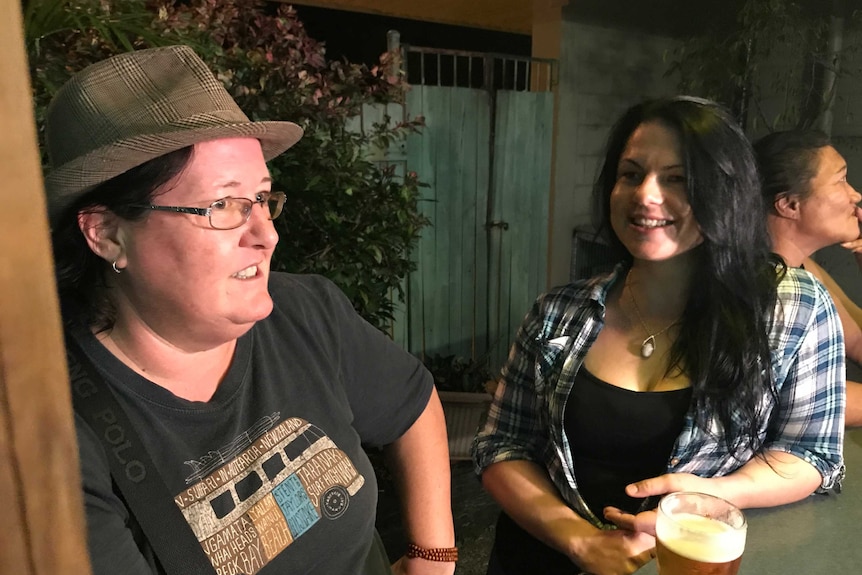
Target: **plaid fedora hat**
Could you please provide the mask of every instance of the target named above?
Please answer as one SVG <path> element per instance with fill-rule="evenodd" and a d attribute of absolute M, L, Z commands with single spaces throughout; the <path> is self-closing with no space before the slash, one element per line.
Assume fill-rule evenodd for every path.
<path fill-rule="evenodd" d="M 46 138 L 50 167 L 45 179 L 50 218 L 52 222 L 72 203 L 92 188 L 154 158 L 202 141 L 233 137 L 253 137 L 260 141 L 265 159 L 269 160 L 285 151 L 301 138 L 304 131 L 294 123 L 274 121 L 252 122 L 240 109 L 221 83 L 192 49 L 186 46 L 171 46 L 124 53 L 89 66 L 68 80 L 50 102 L 46 118 Z"/>

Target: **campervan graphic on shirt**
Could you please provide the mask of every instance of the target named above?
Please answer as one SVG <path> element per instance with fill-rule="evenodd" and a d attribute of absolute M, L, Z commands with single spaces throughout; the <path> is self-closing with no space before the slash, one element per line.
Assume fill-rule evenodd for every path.
<path fill-rule="evenodd" d="M 248 430 L 226 445 L 198 459 L 185 462 L 193 469 L 186 481 L 190 487 L 174 498 L 219 575 L 254 575 L 283 550 L 319 521 L 338 519 L 347 509 L 351 499 L 365 482 L 345 453 L 318 427 L 300 418 L 289 418 L 278 424 L 279 412 L 259 420 Z"/>

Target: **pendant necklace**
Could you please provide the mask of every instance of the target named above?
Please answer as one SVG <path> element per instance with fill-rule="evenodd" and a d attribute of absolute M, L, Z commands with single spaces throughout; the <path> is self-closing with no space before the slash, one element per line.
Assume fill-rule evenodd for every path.
<path fill-rule="evenodd" d="M 630 270 L 626 278 L 625 286 L 628 290 L 629 296 L 638 319 L 643 328 L 649 336 L 641 343 L 640 354 L 643 359 L 647 359 L 654 353 L 656 345 L 656 337 L 660 335 L 678 323 L 679 318 L 656 333 L 651 333 L 643 319 L 629 284 L 630 274 Z"/>

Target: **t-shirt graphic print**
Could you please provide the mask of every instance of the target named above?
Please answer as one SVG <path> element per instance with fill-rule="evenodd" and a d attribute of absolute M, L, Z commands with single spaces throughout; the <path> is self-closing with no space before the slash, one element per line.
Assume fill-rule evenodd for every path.
<path fill-rule="evenodd" d="M 276 412 L 260 419 L 248 430 L 226 445 L 195 460 L 187 461 L 193 472 L 185 479 L 189 487 L 174 498 L 219 575 L 254 575 L 277 555 L 320 520 L 337 520 L 348 508 L 351 496 L 355 495 L 365 482 L 347 455 L 318 427 L 301 418 L 289 418 L 279 423 L 280 414 Z"/>

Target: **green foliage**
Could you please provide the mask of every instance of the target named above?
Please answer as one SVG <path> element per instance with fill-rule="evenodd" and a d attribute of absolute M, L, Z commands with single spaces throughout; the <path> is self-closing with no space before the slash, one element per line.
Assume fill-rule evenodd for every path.
<path fill-rule="evenodd" d="M 63 83 L 74 73 L 92 63 L 118 53 L 139 47 L 171 44 L 152 30 L 153 14 L 144 0 L 122 0 L 116 8 L 112 2 L 92 0 L 25 0 L 23 9 L 25 42 L 28 55 L 36 118 L 40 141 L 43 142 L 44 113 L 50 100 Z"/>
<path fill-rule="evenodd" d="M 813 5 L 803 0 L 746 0 L 737 13 L 735 25 L 730 28 L 713 28 L 704 33 L 686 38 L 670 55 L 670 74 L 678 74 L 680 92 L 703 96 L 722 102 L 733 111 L 742 125 L 757 129 L 761 126 L 770 131 L 788 127 L 811 128 L 832 101 L 833 94 L 824 81 L 824 72 L 837 70 L 837 60 L 829 53 L 830 25 L 829 3 Z M 858 47 L 844 45 L 844 55 L 857 51 Z M 858 16 L 845 19 L 848 26 L 858 24 Z"/>
<path fill-rule="evenodd" d="M 32 33 L 40 38 L 30 51 L 38 118 L 40 123 L 49 98 L 69 75 L 91 63 L 125 49 L 182 43 L 191 45 L 209 65 L 250 118 L 291 120 L 303 126 L 306 135 L 295 147 L 269 164 L 275 188 L 288 193 L 284 214 L 275 222 L 281 238 L 273 262 L 273 269 L 326 275 L 343 289 L 359 312 L 371 323 L 384 330 L 393 318 L 393 295 L 402 298 L 401 281 L 414 266 L 408 255 L 426 221 L 416 210 L 420 183 L 414 174 L 397 174 L 396 166 L 369 160 L 371 151 L 395 145 L 409 133 L 421 128 L 421 121 L 398 123 L 388 122 L 358 131 L 346 129 L 347 121 L 361 113 L 364 104 L 401 102 L 406 88 L 399 73 L 389 74 L 389 54 L 382 56 L 379 66 L 371 67 L 326 59 L 325 46 L 309 37 L 291 6 L 259 0 L 192 0 L 158 2 L 135 0 L 74 0 L 70 2 L 30 0 L 39 4 L 63 5 L 68 25 L 50 25 L 58 33 Z M 103 26 L 86 24 L 97 19 Z M 106 31 L 106 22 L 117 26 Z M 83 20 L 81 14 L 97 16 Z"/>
<path fill-rule="evenodd" d="M 39 56 L 43 53 L 42 44 L 46 42 L 48 49 L 54 48 L 69 40 L 83 40 L 93 46 L 103 45 L 115 52 L 120 49 L 132 50 L 137 39 L 142 38 L 151 43 L 158 43 L 157 36 L 149 28 L 153 14 L 147 9 L 144 0 L 124 0 L 121 12 L 113 10 L 110 2 L 96 2 L 85 0 L 25 0 L 23 13 L 25 32 L 25 42 L 31 55 Z M 69 46 L 73 53 L 81 47 Z"/>

